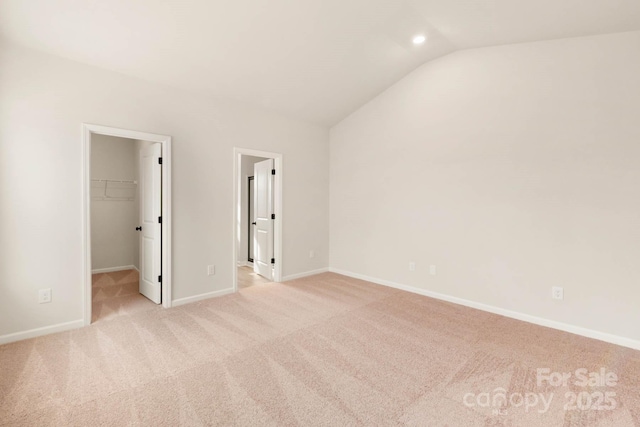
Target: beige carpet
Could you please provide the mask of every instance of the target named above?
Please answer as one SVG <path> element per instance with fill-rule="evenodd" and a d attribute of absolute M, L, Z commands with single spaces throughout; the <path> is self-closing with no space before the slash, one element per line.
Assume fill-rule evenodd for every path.
<path fill-rule="evenodd" d="M 147 310 L 118 316 L 78 330 L 0 346 L 0 424 L 13 426 L 66 425 L 270 425 L 277 426 L 396 425 L 437 426 L 631 426 L 640 424 L 640 352 L 635 351 L 328 273 L 285 283 L 250 287 L 236 294 L 167 310 Z M 536 368 L 560 372 L 573 372 L 581 367 L 595 372 L 603 367 L 619 376 L 616 386 L 594 387 L 536 385 Z M 615 392 L 615 410 L 564 410 L 565 393 L 594 393 Z M 501 393 L 508 396 L 531 393 L 554 397 L 546 413 L 538 413 L 541 406 L 526 409 L 518 399 L 507 405 L 484 406 L 484 393 Z"/>
<path fill-rule="evenodd" d="M 120 315 L 129 314 L 133 314 L 148 310 L 162 309 L 161 305 L 157 305 L 139 293 L 139 273 L 135 270 L 125 270 L 122 271 L 94 274 L 92 277 L 92 322 L 108 320 Z"/>

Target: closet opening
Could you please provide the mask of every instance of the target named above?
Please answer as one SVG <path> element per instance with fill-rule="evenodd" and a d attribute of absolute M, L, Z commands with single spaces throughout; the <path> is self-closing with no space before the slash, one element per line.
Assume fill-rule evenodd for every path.
<path fill-rule="evenodd" d="M 171 305 L 170 231 L 170 171 L 169 167 L 170 137 L 85 124 L 84 157 L 85 175 L 84 220 L 85 248 L 85 324 L 111 319 L 117 316 L 130 315 Z"/>

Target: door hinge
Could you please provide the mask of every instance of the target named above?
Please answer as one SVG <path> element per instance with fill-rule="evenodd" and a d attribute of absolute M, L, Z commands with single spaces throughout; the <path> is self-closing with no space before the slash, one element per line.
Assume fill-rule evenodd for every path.
<path fill-rule="evenodd" d="M 275 258 L 271 258 L 271 264 L 275 264 Z"/>
<path fill-rule="evenodd" d="M 272 169 L 272 175 L 276 175 L 276 170 L 274 169 Z"/>
<path fill-rule="evenodd" d="M 158 282 L 162 283 L 162 275 L 159 275 L 158 278 Z"/>
<path fill-rule="evenodd" d="M 162 216 L 159 216 L 158 219 L 158 223 L 162 224 Z"/>
<path fill-rule="evenodd" d="M 163 158 L 161 157 L 158 158 L 158 162 L 161 166 L 163 163 Z"/>
<path fill-rule="evenodd" d="M 275 214 L 272 214 L 271 217 L 271 219 L 275 220 Z"/>

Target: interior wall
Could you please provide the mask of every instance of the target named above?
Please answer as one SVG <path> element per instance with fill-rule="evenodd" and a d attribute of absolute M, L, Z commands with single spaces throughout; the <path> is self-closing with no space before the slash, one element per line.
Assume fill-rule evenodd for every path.
<path fill-rule="evenodd" d="M 242 155 L 240 169 L 240 216 L 239 220 L 238 245 L 237 247 L 238 251 L 237 259 L 239 263 L 246 263 L 248 260 L 248 223 L 248 177 L 253 176 L 254 164 L 267 159 L 263 158 L 245 155 Z"/>
<path fill-rule="evenodd" d="M 79 321 L 83 317 L 82 154 L 82 122 L 172 136 L 173 270 L 173 299 L 177 300 L 232 288 L 234 221 L 233 214 L 233 148 L 238 147 L 282 153 L 286 170 L 284 178 L 284 205 L 283 272 L 285 276 L 328 267 L 328 129 L 289 119 L 277 114 L 194 93 L 189 93 L 49 55 L 0 41 L 0 226 L 0 336 Z M 52 303 L 37 304 L 38 289 L 52 288 Z M 310 259 L 301 248 L 315 247 L 317 257 Z M 216 275 L 207 276 L 208 264 L 216 264 Z"/>
<path fill-rule="evenodd" d="M 139 221 L 139 202 L 136 185 L 133 195 L 133 200 L 103 200 L 92 198 L 91 203 L 91 244 L 92 270 L 132 266 L 138 268 L 139 250 L 139 235 L 135 229 Z M 102 135 L 93 135 L 91 145 L 91 179 L 138 181 L 138 156 L 134 140 Z"/>
<path fill-rule="evenodd" d="M 640 341 L 638 310 L 640 302 L 640 214 L 640 167 L 640 32 L 502 46 L 461 51 L 426 64 L 331 129 L 330 184 L 331 269 L 342 270 Z M 551 286 L 564 286 L 564 301 L 551 299 Z M 429 265 L 436 265 L 436 275 L 429 275 Z M 408 269 L 411 261 L 416 263 L 415 272 Z"/>

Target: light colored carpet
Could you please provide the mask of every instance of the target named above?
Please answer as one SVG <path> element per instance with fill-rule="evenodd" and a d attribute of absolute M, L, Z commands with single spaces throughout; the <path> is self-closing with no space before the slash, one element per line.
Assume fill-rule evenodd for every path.
<path fill-rule="evenodd" d="M 139 293 L 139 273 L 135 270 L 125 270 L 121 271 L 95 274 L 92 277 L 92 322 L 108 320 L 124 314 L 132 314 L 147 310 L 162 309 L 161 305 L 157 305 Z"/>
<path fill-rule="evenodd" d="M 304 426 L 367 425 L 466 426 L 631 426 L 640 424 L 640 352 L 328 273 L 280 284 L 249 287 L 236 294 L 171 309 L 148 310 L 120 315 L 82 329 L 0 346 L 0 424 L 13 426 L 64 425 L 253 425 Z M 536 368 L 546 368 L 560 372 L 572 372 L 583 367 L 595 372 L 602 367 L 617 374 L 620 380 L 612 388 L 536 385 Z M 467 394 L 493 393 L 499 387 L 509 394 L 539 393 L 556 396 L 547 412 L 508 404 L 497 408 L 463 404 Z M 565 392 L 615 392 L 616 410 L 564 410 Z"/>

